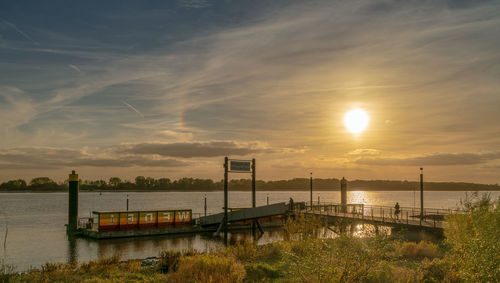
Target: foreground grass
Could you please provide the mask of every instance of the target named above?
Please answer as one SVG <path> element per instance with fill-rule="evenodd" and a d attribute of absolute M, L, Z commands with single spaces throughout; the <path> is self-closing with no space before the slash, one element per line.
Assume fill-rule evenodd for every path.
<path fill-rule="evenodd" d="M 318 219 L 308 219 L 301 217 L 286 224 L 283 230 L 285 240 L 261 246 L 245 242 L 227 248 L 221 247 L 204 254 L 193 251 L 178 252 L 168 251 L 162 252 L 157 263 L 152 266 L 141 266 L 141 261 L 128 261 L 122 262 L 116 257 L 85 263 L 78 266 L 67 264 L 47 264 L 38 269 L 34 269 L 22 274 L 13 273 L 0 265 L 0 282 L 500 282 L 500 208 L 499 201 L 493 202 L 485 197 L 465 204 L 467 213 L 449 217 L 449 227 L 445 229 L 446 239 L 438 245 L 427 242 L 413 243 L 381 237 L 356 238 L 343 235 L 334 239 L 324 239 L 319 237 L 321 224 Z"/>
<path fill-rule="evenodd" d="M 180 252 L 162 252 L 156 265 L 147 267 L 141 266 L 141 261 L 135 260 L 122 262 L 116 257 L 85 263 L 78 266 L 69 264 L 47 264 L 38 269 L 34 269 L 22 274 L 0 274 L 1 282 L 341 282 L 389 282 L 393 281 L 408 282 L 416 282 L 428 277 L 439 281 L 443 278 L 440 266 L 443 265 L 439 248 L 434 244 L 422 242 L 418 244 L 406 242 L 399 242 L 381 238 L 362 239 L 345 237 L 334 239 L 320 239 L 310 238 L 297 241 L 283 241 L 261 246 L 246 242 L 231 247 L 215 250 L 208 254 L 200 254 L 192 251 Z"/>

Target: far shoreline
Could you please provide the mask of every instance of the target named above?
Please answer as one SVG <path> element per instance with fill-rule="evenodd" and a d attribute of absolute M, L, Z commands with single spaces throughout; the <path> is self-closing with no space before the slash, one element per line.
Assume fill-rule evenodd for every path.
<path fill-rule="evenodd" d="M 191 192 L 223 192 L 223 190 L 153 190 L 155 189 L 147 190 L 123 190 L 80 190 L 79 193 L 113 193 L 132 192 L 136 193 L 145 192 L 180 192 L 184 193 Z M 4 191 L 0 191 L 0 193 L 65 193 L 69 191 L 67 190 L 6 190 Z M 421 190 L 410 190 L 400 189 L 396 190 L 392 189 L 367 189 L 358 188 L 354 189 L 348 189 L 348 191 L 364 191 L 371 192 L 369 191 L 386 192 L 418 192 Z M 442 190 L 424 189 L 424 192 L 500 192 L 500 189 L 496 190 L 458 190 L 452 189 Z M 309 192 L 309 189 L 291 189 L 283 190 L 285 189 L 275 190 L 261 190 L 257 189 L 256 191 L 267 192 Z M 318 192 L 340 192 L 340 189 L 314 189 L 313 187 L 313 191 Z M 230 189 L 230 191 L 245 192 L 251 192 L 251 189 Z"/>

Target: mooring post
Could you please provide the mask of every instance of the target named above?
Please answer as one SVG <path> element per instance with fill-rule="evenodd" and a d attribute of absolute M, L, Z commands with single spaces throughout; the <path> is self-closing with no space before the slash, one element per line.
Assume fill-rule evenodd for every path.
<path fill-rule="evenodd" d="M 341 180 L 341 211 L 342 213 L 346 213 L 347 211 L 347 180 L 343 177 Z"/>
<path fill-rule="evenodd" d="M 126 201 L 126 211 L 130 210 L 129 209 L 129 196 L 127 193 L 126 198 L 127 196 Z"/>
<path fill-rule="evenodd" d="M 227 244 L 228 236 L 228 224 L 227 226 L 228 220 L 228 166 L 228 157 L 225 157 L 224 162 L 224 217 L 223 221 L 224 235 L 224 243 Z"/>
<path fill-rule="evenodd" d="M 207 197 L 205 193 L 204 198 L 204 215 L 206 218 L 207 214 Z"/>
<path fill-rule="evenodd" d="M 421 213 L 420 218 L 423 219 L 424 217 L 424 197 L 423 192 L 424 188 L 423 183 L 423 168 L 420 168 L 420 197 L 421 209 Z"/>
<path fill-rule="evenodd" d="M 319 209 L 322 209 L 319 207 L 320 205 L 320 195 L 318 192 L 318 204 Z"/>
<path fill-rule="evenodd" d="M 267 205 L 269 205 L 269 195 L 267 193 Z"/>
<path fill-rule="evenodd" d="M 79 185 L 79 181 L 78 174 L 75 173 L 75 170 L 72 170 L 72 172 L 69 176 L 69 194 L 68 217 L 67 234 L 71 234 L 77 231 L 78 227 L 78 203 Z"/>

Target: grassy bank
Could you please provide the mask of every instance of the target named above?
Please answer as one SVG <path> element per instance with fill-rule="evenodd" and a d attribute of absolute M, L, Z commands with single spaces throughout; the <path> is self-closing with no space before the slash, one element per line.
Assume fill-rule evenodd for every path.
<path fill-rule="evenodd" d="M 446 239 L 438 244 L 426 242 L 414 243 L 391 238 L 377 236 L 362 238 L 355 238 L 344 235 L 334 239 L 321 239 L 321 224 L 320 220 L 301 217 L 286 224 L 283 230 L 285 240 L 266 245 L 260 246 L 245 242 L 225 248 L 221 247 L 205 254 L 192 251 L 178 252 L 166 251 L 161 253 L 157 262 L 146 265 L 137 260 L 122 262 L 116 257 L 76 265 L 64 264 L 47 264 L 38 269 L 34 269 L 22 274 L 11 273 L 4 266 L 0 273 L 0 281 L 5 282 L 500 282 L 500 202 L 483 197 L 463 204 L 468 213 L 449 216 L 449 226 L 445 231 Z"/>

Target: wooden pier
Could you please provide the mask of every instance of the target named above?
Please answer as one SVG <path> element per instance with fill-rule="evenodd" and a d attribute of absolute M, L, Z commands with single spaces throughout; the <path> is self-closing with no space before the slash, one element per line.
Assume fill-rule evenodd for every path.
<path fill-rule="evenodd" d="M 459 213 L 459 211 L 448 209 L 434 209 L 430 208 L 424 209 L 423 214 L 419 208 L 401 207 L 398 214 L 396 216 L 394 207 L 358 204 L 349 204 L 345 205 L 329 203 L 313 204 L 308 203 L 305 208 L 300 212 L 309 215 L 315 215 L 327 219 L 330 224 L 335 224 L 340 222 L 345 223 L 353 223 L 351 222 L 370 224 L 377 226 L 385 226 L 397 228 L 405 228 L 409 230 L 424 230 L 442 233 L 444 227 L 446 222 L 446 215 L 453 213 Z"/>
<path fill-rule="evenodd" d="M 72 234 L 96 239 L 149 236 L 157 235 L 188 234 L 206 233 L 219 231 L 220 227 L 223 222 L 224 213 L 220 213 L 211 215 L 194 217 L 192 210 L 185 209 L 181 210 L 163 210 L 131 211 L 93 211 L 93 218 L 81 218 L 78 224 L 78 230 Z M 263 234 L 262 228 L 279 227 L 283 224 L 283 218 L 287 216 L 289 211 L 287 205 L 283 202 L 263 206 L 250 208 L 246 208 L 228 212 L 228 218 L 227 222 L 229 231 L 251 229 L 254 222 L 258 223 L 259 228 Z"/>
<path fill-rule="evenodd" d="M 278 227 L 283 225 L 283 220 L 289 216 L 299 213 L 307 215 L 312 215 L 323 218 L 329 226 L 336 226 L 340 228 L 345 225 L 358 224 L 371 224 L 377 228 L 383 226 L 398 230 L 426 231 L 437 234 L 442 235 L 447 215 L 460 212 L 447 209 L 434 209 L 428 208 L 421 212 L 419 208 L 401 207 L 397 216 L 393 207 L 358 204 L 318 203 L 314 204 L 302 202 L 292 205 L 282 202 L 269 205 L 232 211 L 228 213 L 228 230 L 238 230 L 251 229 L 254 221 L 262 222 L 262 227 Z M 163 210 L 161 211 L 116 211 L 94 212 L 95 220 L 90 227 L 88 222 L 79 224 L 78 235 L 97 239 L 178 234 L 212 233 L 219 231 L 223 221 L 224 213 L 195 217 L 190 210 Z"/>

